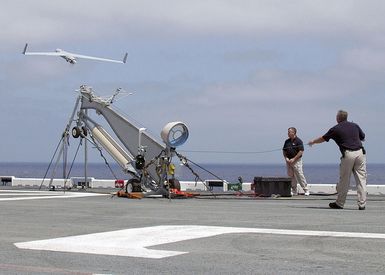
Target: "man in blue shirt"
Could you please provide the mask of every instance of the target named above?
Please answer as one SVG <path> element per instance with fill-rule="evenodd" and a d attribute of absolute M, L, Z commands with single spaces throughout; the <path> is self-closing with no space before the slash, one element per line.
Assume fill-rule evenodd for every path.
<path fill-rule="evenodd" d="M 283 155 L 285 159 L 286 163 L 288 176 L 292 178 L 291 184 L 292 188 L 292 194 L 297 196 L 298 192 L 297 187 L 298 184 L 303 188 L 305 196 L 309 196 L 309 191 L 307 185 L 306 179 L 303 172 L 303 166 L 302 157 L 304 149 L 303 143 L 301 139 L 296 136 L 297 131 L 295 127 L 289 127 L 288 130 L 288 138 L 285 142 L 283 148 Z"/>
<path fill-rule="evenodd" d="M 333 139 L 339 147 L 342 154 L 340 165 L 340 180 L 337 186 L 337 193 L 338 193 L 336 202 L 330 203 L 328 207 L 335 209 L 343 209 L 347 196 L 351 175 L 353 173 L 356 182 L 357 188 L 358 204 L 359 210 L 365 210 L 366 204 L 366 180 L 367 176 L 366 169 L 366 160 L 365 151 L 362 144 L 365 138 L 365 134 L 357 124 L 347 121 L 348 114 L 346 111 L 340 110 L 337 114 L 336 119 L 338 124 L 328 130 L 329 131 L 324 135 L 307 143 L 311 146 L 317 143 L 327 142 L 331 139 Z"/>

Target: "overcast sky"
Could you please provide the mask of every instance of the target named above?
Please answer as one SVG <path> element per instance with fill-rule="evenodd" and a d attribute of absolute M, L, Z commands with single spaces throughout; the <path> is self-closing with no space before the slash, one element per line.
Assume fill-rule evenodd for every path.
<path fill-rule="evenodd" d="M 298 135 L 305 143 L 323 134 L 334 125 L 337 110 L 342 109 L 349 111 L 349 119 L 359 124 L 367 136 L 365 143 L 369 163 L 384 163 L 385 71 L 385 1 L 313 0 L 275 0 L 135 1 L 71 1 L 38 1 L 0 0 L 0 29 L 1 133 L 0 162 L 29 161 L 49 162 L 74 106 L 77 95 L 75 91 L 82 84 L 91 85 L 99 95 L 110 95 L 119 87 L 134 94 L 116 102 L 116 107 L 132 119 L 141 123 L 154 135 L 158 137 L 163 126 L 170 121 L 184 121 L 190 129 L 189 141 L 179 149 L 191 159 L 200 163 L 216 162 L 229 163 L 283 163 L 280 149 L 287 136 L 287 128 L 294 125 L 298 130 Z M 21 54 L 26 41 L 30 51 L 50 51 L 60 48 L 76 53 L 118 59 L 128 52 L 127 65 L 81 60 L 74 66 L 59 58 L 27 56 Z M 309 163 L 337 163 L 339 159 L 338 149 L 334 141 L 305 148 L 304 162 Z M 188 151 L 252 152 L 248 154 L 216 153 L 198 153 Z M 90 161 L 102 162 L 95 153 Z M 78 140 L 71 140 L 71 148 L 76 148 Z"/>

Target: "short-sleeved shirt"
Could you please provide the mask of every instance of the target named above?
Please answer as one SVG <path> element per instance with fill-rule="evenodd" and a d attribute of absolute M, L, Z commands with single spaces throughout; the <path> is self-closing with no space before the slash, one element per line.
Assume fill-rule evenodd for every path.
<path fill-rule="evenodd" d="M 287 157 L 290 159 L 294 158 L 298 153 L 300 151 L 304 151 L 304 148 L 303 143 L 301 139 L 297 137 L 295 137 L 292 141 L 289 137 L 289 139 L 285 140 L 285 142 L 282 150 L 285 152 L 286 157 Z"/>
<path fill-rule="evenodd" d="M 328 142 L 331 139 L 333 139 L 339 147 L 342 152 L 346 150 L 358 150 L 362 148 L 362 143 L 361 141 L 365 139 L 365 134 L 358 125 L 352 122 L 343 121 L 328 130 L 328 131 L 324 136 L 323 134 L 323 139 Z"/>

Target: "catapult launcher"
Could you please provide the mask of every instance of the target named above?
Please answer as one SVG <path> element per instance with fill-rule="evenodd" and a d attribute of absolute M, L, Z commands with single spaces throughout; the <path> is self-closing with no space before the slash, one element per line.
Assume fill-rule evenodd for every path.
<path fill-rule="evenodd" d="M 185 143 L 189 135 L 187 126 L 181 122 L 171 122 L 165 125 L 161 132 L 161 136 L 163 143 L 158 141 L 147 133 L 145 128 L 141 128 L 115 110 L 112 106 L 115 97 L 119 92 L 119 88 L 113 96 L 105 98 L 95 95 L 91 87 L 84 85 L 80 87 L 79 94 L 76 104 L 65 133 L 69 133 L 72 124 L 76 125 L 71 129 L 73 138 L 86 138 L 98 146 L 102 147 L 120 166 L 126 174 L 130 177 L 125 186 L 127 192 L 142 192 L 146 195 L 159 195 L 166 196 L 171 188 L 180 190 L 180 185 L 178 180 L 174 178 L 172 159 L 176 153 L 175 148 Z M 116 140 L 99 124 L 90 116 L 96 114 L 104 118 L 114 133 Z M 89 110 L 97 111 L 95 113 Z"/>

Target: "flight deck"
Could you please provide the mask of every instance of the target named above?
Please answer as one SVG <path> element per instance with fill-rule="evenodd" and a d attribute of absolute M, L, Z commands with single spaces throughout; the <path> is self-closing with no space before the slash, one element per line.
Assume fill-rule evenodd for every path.
<path fill-rule="evenodd" d="M 381 274 L 385 272 L 383 261 L 385 254 L 385 196 L 369 196 L 366 211 L 358 211 L 355 195 L 349 195 L 344 210 L 329 209 L 328 204 L 335 200 L 335 195 L 317 195 L 288 197 L 206 196 L 176 199 L 158 198 L 130 199 L 113 196 L 105 190 L 52 191 L 4 187 L 0 189 L 1 225 L 1 247 L 0 274 L 300 274 L 348 274 L 352 273 Z"/>

